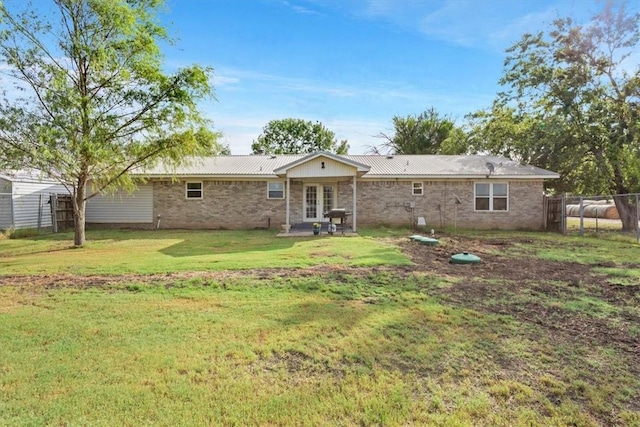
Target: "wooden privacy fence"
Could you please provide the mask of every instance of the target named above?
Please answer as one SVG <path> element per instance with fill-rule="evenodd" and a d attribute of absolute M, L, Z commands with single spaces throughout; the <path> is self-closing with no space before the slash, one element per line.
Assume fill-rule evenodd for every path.
<path fill-rule="evenodd" d="M 72 203 L 71 195 L 63 194 L 51 194 L 50 199 L 52 227 L 54 233 L 65 230 L 74 229 L 73 201 Z"/>
<path fill-rule="evenodd" d="M 562 196 L 549 197 L 545 196 L 544 201 L 544 217 L 545 221 L 544 226 L 545 230 L 549 231 L 553 231 L 565 234 L 566 232 L 565 198 Z"/>

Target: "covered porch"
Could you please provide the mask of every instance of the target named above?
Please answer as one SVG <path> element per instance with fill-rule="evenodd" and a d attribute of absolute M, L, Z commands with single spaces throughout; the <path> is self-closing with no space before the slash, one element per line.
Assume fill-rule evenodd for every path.
<path fill-rule="evenodd" d="M 310 155 L 274 170 L 277 176 L 285 179 L 286 206 L 285 223 L 280 234 L 295 235 L 313 235 L 313 223 L 322 224 L 321 234 L 328 235 L 330 220 L 326 215 L 327 211 L 339 210 L 348 211 L 350 217 L 348 221 L 338 221 L 332 219 L 334 223 L 338 223 L 336 234 L 343 235 L 341 223 L 344 223 L 344 235 L 357 233 L 357 179 L 369 171 L 369 166 L 348 160 L 334 154 L 325 152 L 319 152 Z"/>

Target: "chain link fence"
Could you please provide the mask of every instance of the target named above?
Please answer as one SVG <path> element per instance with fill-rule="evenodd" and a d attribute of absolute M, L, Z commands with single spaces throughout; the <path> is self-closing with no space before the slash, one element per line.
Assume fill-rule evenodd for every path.
<path fill-rule="evenodd" d="M 564 233 L 570 234 L 587 235 L 615 234 L 616 233 L 635 236 L 636 241 L 640 243 L 640 226 L 639 222 L 640 214 L 639 193 L 631 194 L 605 195 L 583 196 L 563 196 L 564 214 Z"/>

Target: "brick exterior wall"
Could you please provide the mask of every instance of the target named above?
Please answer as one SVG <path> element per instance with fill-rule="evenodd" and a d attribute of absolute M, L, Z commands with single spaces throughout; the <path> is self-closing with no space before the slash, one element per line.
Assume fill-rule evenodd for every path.
<path fill-rule="evenodd" d="M 161 214 L 160 228 L 211 229 L 243 229 L 277 227 L 285 223 L 285 199 L 267 199 L 267 181 L 202 181 L 203 195 L 202 199 L 185 199 L 185 181 L 172 182 L 166 181 L 154 181 L 154 200 L 153 204 L 154 218 Z"/>
<path fill-rule="evenodd" d="M 541 229 L 543 225 L 543 184 L 542 180 L 509 182 L 509 199 L 508 211 L 474 212 L 474 182 L 504 182 L 488 180 L 425 181 L 393 180 L 381 181 L 358 181 L 357 186 L 357 225 L 399 225 L 410 226 L 418 216 L 425 217 L 428 225 L 437 228 L 456 225 L 461 228 L 496 229 Z M 203 181 L 203 199 L 185 199 L 185 182 L 154 181 L 154 218 L 161 214 L 160 228 L 225 229 L 276 228 L 285 223 L 286 201 L 267 199 L 267 181 Z M 290 223 L 301 222 L 303 217 L 303 181 L 291 180 Z M 338 182 L 336 206 L 352 209 L 352 180 Z M 423 182 L 423 195 L 412 195 L 412 182 Z M 454 194 L 458 196 L 462 203 L 456 206 Z"/>
<path fill-rule="evenodd" d="M 469 180 L 443 181 L 388 181 L 358 181 L 358 212 L 357 221 L 358 225 L 374 225 L 378 224 L 399 225 L 411 225 L 416 217 L 424 217 L 428 225 L 436 228 L 456 225 L 462 228 L 493 229 L 542 229 L 544 224 L 543 211 L 543 181 L 521 181 L 509 182 L 508 211 L 474 211 L 474 182 L 507 182 L 490 180 L 482 181 Z M 423 182 L 423 195 L 412 195 L 412 182 Z M 340 186 L 340 194 L 348 199 L 347 204 L 351 206 L 351 189 L 346 190 Z M 456 206 L 454 193 L 462 202 Z"/>

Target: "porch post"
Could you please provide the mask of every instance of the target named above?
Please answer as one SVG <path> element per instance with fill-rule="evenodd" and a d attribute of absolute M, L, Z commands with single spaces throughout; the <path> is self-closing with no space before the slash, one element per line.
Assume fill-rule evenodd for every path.
<path fill-rule="evenodd" d="M 286 234 L 290 233 L 290 178 L 287 171 L 286 190 Z"/>
<path fill-rule="evenodd" d="M 356 176 L 358 175 L 354 175 L 353 178 L 353 229 L 353 233 L 357 232 L 357 225 L 356 227 L 357 219 L 357 204 L 356 200 L 357 196 L 356 185 Z"/>

